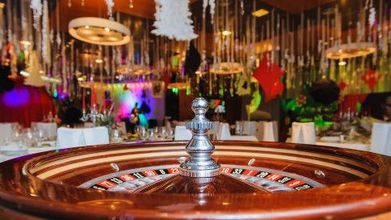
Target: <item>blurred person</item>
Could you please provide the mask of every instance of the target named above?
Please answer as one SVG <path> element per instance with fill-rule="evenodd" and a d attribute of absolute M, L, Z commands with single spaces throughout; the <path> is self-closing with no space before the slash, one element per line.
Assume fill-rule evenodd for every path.
<path fill-rule="evenodd" d="M 383 116 L 383 120 L 389 122 L 391 122 L 391 95 L 387 97 L 383 105 L 384 111 Z"/>

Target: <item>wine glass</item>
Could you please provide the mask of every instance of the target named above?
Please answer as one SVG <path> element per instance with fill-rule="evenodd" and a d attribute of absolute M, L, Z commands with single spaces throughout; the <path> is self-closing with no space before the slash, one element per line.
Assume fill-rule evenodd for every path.
<path fill-rule="evenodd" d="M 141 140 L 143 140 L 147 139 L 147 133 L 145 127 L 141 126 L 137 126 L 136 129 L 137 130 L 138 128 L 138 132 L 137 132 Z"/>
<path fill-rule="evenodd" d="M 166 127 L 162 126 L 164 127 L 160 127 L 159 130 L 159 135 L 162 139 L 166 139 L 167 137 L 167 131 Z"/>
<path fill-rule="evenodd" d="M 155 133 L 156 135 L 155 130 L 156 129 L 148 129 L 147 134 L 147 139 L 152 140 L 156 139 L 155 138 Z"/>

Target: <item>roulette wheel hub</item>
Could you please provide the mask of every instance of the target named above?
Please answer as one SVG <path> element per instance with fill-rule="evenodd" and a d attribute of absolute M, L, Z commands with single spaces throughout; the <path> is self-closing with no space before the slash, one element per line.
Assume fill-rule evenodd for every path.
<path fill-rule="evenodd" d="M 187 152 L 191 157 L 183 162 L 180 166 L 180 175 L 190 177 L 200 178 L 204 178 L 216 176 L 220 174 L 220 166 L 211 156 L 215 148 L 208 138 L 207 133 L 212 127 L 213 124 L 205 117 L 205 115 L 208 109 L 208 102 L 203 98 L 195 98 L 192 103 L 192 109 L 195 114 L 195 118 L 186 124 L 186 128 L 191 130 L 193 133 L 192 139 L 189 142 L 186 147 Z"/>

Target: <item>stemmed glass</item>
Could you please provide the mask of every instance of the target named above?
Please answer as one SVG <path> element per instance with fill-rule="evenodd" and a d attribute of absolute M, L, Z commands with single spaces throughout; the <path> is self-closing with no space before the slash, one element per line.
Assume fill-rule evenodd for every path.
<path fill-rule="evenodd" d="M 156 139 L 155 138 L 155 133 L 156 135 L 155 130 L 156 129 L 148 129 L 147 134 L 147 139 L 152 140 Z"/>
<path fill-rule="evenodd" d="M 160 127 L 159 130 L 159 134 L 160 138 L 165 139 L 167 139 L 167 131 L 166 127 L 162 126 L 164 127 Z"/>
<path fill-rule="evenodd" d="M 141 140 L 145 140 L 147 137 L 145 136 L 147 136 L 145 127 L 141 126 L 136 126 L 135 130 L 136 134 L 138 134 Z"/>

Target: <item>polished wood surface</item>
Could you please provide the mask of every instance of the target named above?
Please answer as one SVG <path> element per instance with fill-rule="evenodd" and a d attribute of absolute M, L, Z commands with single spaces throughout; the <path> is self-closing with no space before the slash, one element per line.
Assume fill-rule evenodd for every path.
<path fill-rule="evenodd" d="M 366 152 L 316 146 L 277 143 L 245 142 L 216 142 L 216 159 L 223 164 L 245 165 L 253 157 L 239 156 L 230 156 L 231 153 L 239 155 L 247 152 L 255 158 L 255 162 L 252 166 L 262 166 L 299 174 L 323 183 L 326 187 L 294 192 L 266 193 L 249 188 L 243 183 L 236 183 L 221 176 L 217 180 L 200 184 L 186 180 L 178 176 L 171 178 L 171 182 L 187 183 L 196 193 L 174 193 L 183 190 L 182 186 L 163 187 L 167 192 L 151 192 L 157 188 L 145 188 L 139 193 L 132 194 L 77 188 L 76 186 L 88 179 L 114 172 L 107 163 L 110 158 L 118 159 L 124 156 L 145 155 L 143 159 L 138 158 L 116 162 L 121 169 L 150 166 L 161 164 L 176 164 L 180 150 L 186 143 L 159 143 L 99 146 L 65 150 L 58 152 L 45 153 L 13 159 L 0 164 L 0 203 L 4 210 L 10 210 L 15 213 L 41 218 L 90 219 L 136 218 L 141 219 L 184 219 L 188 218 L 209 219 L 223 218 L 236 219 L 347 219 L 378 215 L 388 212 L 391 208 L 391 187 L 390 158 Z M 76 164 L 79 168 L 66 169 L 44 179 L 37 176 Z M 218 188 L 221 181 L 236 185 L 232 189 L 236 188 L 235 193 Z M 314 170 L 322 170 L 325 176 L 321 177 L 314 174 Z M 82 166 L 84 162 L 99 162 L 98 164 Z M 147 157 L 156 153 L 167 156 Z M 362 178 L 353 173 L 357 172 L 367 176 Z M 135 153 L 120 153 L 131 149 Z M 107 161 L 100 164 L 99 158 Z M 350 168 L 345 171 L 340 168 Z M 337 168 L 330 167 L 330 163 Z"/>

